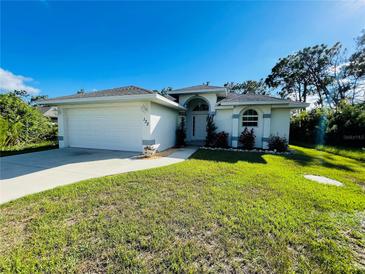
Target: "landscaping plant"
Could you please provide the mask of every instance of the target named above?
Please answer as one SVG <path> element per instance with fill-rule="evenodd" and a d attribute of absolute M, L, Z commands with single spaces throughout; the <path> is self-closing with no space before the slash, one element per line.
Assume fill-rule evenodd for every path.
<path fill-rule="evenodd" d="M 255 144 L 255 136 L 253 128 L 250 130 L 246 127 L 242 133 L 241 134 L 239 138 L 239 142 L 242 146 L 245 150 L 246 149 L 250 150 L 254 148 Z"/>
<path fill-rule="evenodd" d="M 206 136 L 205 146 L 209 147 L 213 147 L 216 139 L 216 130 L 217 128 L 214 122 L 214 116 L 212 115 L 208 115 L 207 119 L 206 132 L 207 133 Z"/>
<path fill-rule="evenodd" d="M 185 126 L 185 117 L 181 117 L 180 123 L 177 130 L 176 131 L 176 145 L 177 147 L 181 147 L 185 146 L 186 131 Z"/>
<path fill-rule="evenodd" d="M 227 132 L 223 131 L 216 133 L 214 144 L 214 147 L 221 148 L 228 148 L 228 138 L 229 134 Z"/>
<path fill-rule="evenodd" d="M 284 152 L 288 150 L 288 142 L 286 138 L 284 137 L 277 136 L 271 135 L 269 138 L 268 142 L 268 146 L 269 150 L 277 151 L 280 152 Z"/>

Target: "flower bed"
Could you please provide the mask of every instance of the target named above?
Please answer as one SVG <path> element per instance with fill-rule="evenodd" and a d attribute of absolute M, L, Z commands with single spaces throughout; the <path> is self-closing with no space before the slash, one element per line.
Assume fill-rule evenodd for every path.
<path fill-rule="evenodd" d="M 290 150 L 285 152 L 279 152 L 274 150 L 262 149 L 255 149 L 249 150 L 245 149 L 233 148 L 215 148 L 202 146 L 200 149 L 211 150 L 222 151 L 226 151 L 243 152 L 247 152 L 260 153 L 275 154 L 288 155 L 294 153 Z"/>

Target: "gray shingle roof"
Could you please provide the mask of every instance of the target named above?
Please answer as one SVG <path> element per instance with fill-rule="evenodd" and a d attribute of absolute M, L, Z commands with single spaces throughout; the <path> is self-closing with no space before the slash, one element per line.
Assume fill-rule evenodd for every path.
<path fill-rule="evenodd" d="M 175 101 L 176 101 L 176 98 L 167 94 L 162 95 L 161 93 L 162 96 L 170 100 Z"/>
<path fill-rule="evenodd" d="M 57 118 L 58 114 L 57 113 L 57 107 L 51 106 L 38 106 L 37 108 L 44 116 L 52 118 Z"/>
<path fill-rule="evenodd" d="M 292 100 L 278 98 L 266 95 L 246 94 L 244 94 L 228 93 L 226 98 L 220 101 L 219 104 L 224 103 L 224 104 L 233 103 L 242 103 L 259 102 L 263 102 L 282 103 L 290 103 L 294 101 L 290 101 Z"/>
<path fill-rule="evenodd" d="M 134 86 L 124 86 L 126 87 L 121 87 L 103 90 L 92 92 L 88 92 L 70 95 L 68 96 L 64 96 L 43 100 L 49 102 L 57 100 L 69 99 L 88 98 L 98 97 L 113 96 L 133 95 L 146 94 L 154 94 L 154 92 L 146 89 Z M 41 99 L 36 103 L 42 103 Z"/>
<path fill-rule="evenodd" d="M 197 86 L 193 86 L 177 89 L 173 90 L 169 92 L 170 94 L 182 92 L 192 92 L 202 90 L 213 90 L 217 89 L 217 90 L 221 89 L 221 90 L 226 88 L 224 87 L 217 86 L 203 85 L 195 85 Z"/>

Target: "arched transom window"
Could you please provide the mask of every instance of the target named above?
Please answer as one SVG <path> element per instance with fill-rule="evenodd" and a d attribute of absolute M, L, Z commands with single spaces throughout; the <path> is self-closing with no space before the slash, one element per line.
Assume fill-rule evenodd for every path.
<path fill-rule="evenodd" d="M 242 116 L 242 126 L 245 127 L 257 127 L 258 125 L 258 114 L 255 110 L 251 109 L 245 110 Z"/>
<path fill-rule="evenodd" d="M 195 107 L 194 106 L 193 111 L 208 111 L 209 109 L 209 108 L 208 104 L 202 101 L 199 101 Z"/>

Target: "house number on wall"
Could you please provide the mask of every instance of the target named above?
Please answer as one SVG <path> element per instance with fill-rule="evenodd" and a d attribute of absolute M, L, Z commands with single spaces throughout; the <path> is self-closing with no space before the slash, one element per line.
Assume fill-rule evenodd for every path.
<path fill-rule="evenodd" d="M 147 127 L 148 125 L 149 127 L 149 122 L 148 121 L 144 116 L 143 121 Z"/>

